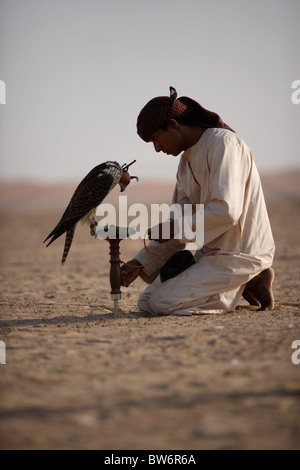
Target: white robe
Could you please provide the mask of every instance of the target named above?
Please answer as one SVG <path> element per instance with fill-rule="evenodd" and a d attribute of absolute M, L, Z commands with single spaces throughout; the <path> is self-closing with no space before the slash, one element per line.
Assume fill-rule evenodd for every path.
<path fill-rule="evenodd" d="M 204 243 L 202 248 L 197 250 L 195 254 L 196 263 L 177 276 L 162 283 L 159 277 L 160 268 L 172 254 L 184 249 L 186 239 L 173 239 L 168 242 L 169 250 L 164 256 L 156 257 L 165 249 L 165 245 L 151 240 L 148 248 L 157 255 L 150 254 L 144 247 L 135 257 L 142 265 L 147 264 L 141 277 L 150 284 L 140 296 L 138 302 L 140 310 L 156 314 L 172 314 L 185 315 L 201 313 L 220 313 L 234 310 L 240 300 L 245 284 L 255 276 L 272 265 L 275 247 L 260 180 L 250 149 L 237 134 L 225 129 L 210 128 L 206 130 L 197 143 L 182 154 L 178 168 L 176 184 L 172 203 L 192 204 L 195 209 L 197 204 L 204 204 Z M 194 228 L 194 218 L 190 216 L 189 225 Z"/>

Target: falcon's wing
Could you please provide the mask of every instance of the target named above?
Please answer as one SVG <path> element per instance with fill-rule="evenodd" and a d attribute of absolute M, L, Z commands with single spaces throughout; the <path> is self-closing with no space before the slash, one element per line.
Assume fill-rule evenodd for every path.
<path fill-rule="evenodd" d="M 57 225 L 47 237 L 44 241 L 45 242 L 52 237 L 52 238 L 47 245 L 48 246 L 56 239 L 76 224 L 84 216 L 93 209 L 97 207 L 104 199 L 115 185 L 116 183 L 113 176 L 107 172 L 100 165 L 94 168 L 81 182 L 76 189 L 66 209 Z"/>

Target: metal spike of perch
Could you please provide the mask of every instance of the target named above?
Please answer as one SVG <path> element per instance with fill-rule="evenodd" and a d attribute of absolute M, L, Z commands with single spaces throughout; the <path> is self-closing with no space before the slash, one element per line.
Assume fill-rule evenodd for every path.
<path fill-rule="evenodd" d="M 120 263 L 121 261 L 119 257 L 120 253 L 120 242 L 124 239 L 135 233 L 134 228 L 127 227 L 105 226 L 100 226 L 91 224 L 91 229 L 94 233 L 95 237 L 96 238 L 108 241 L 110 245 L 110 271 L 109 276 L 110 280 L 111 292 L 110 290 L 111 297 L 114 303 L 114 313 L 118 313 L 118 303 L 121 298 L 121 284 Z"/>

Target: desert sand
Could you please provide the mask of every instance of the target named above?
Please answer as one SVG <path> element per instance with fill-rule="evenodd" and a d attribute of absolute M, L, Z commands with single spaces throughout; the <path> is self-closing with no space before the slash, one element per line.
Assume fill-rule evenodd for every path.
<path fill-rule="evenodd" d="M 137 299 L 145 284 L 139 279 L 127 289 L 123 288 L 118 314 L 113 313 L 113 304 L 110 297 L 108 242 L 91 238 L 87 226 L 79 227 L 65 266 L 60 265 L 64 239 L 59 239 L 47 249 L 42 242 L 58 221 L 77 183 L 55 187 L 3 181 L 0 188 L 1 229 L 0 236 L 1 313 L 0 338 L 6 344 L 6 364 L 0 365 L 0 449 L 112 449 L 152 449 L 300 449 L 300 365 L 292 363 L 292 343 L 300 338 L 300 210 L 299 172 L 283 175 L 268 175 L 263 180 L 268 208 L 276 245 L 274 294 L 276 305 L 274 311 L 260 312 L 242 299 L 236 311 L 221 315 L 203 315 L 187 317 L 166 316 L 152 317 L 137 311 Z M 172 192 L 171 184 L 133 183 L 127 190 L 129 202 L 169 202 Z M 142 240 L 121 241 L 121 258 L 126 262 L 142 247 Z M 119 194 L 116 188 L 109 200 L 116 202 Z"/>

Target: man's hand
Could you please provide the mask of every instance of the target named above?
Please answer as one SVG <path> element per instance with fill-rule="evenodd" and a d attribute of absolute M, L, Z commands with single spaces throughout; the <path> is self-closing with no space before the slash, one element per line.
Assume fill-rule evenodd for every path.
<path fill-rule="evenodd" d="M 172 219 L 166 222 L 163 222 L 154 227 L 148 229 L 148 236 L 150 240 L 154 240 L 160 243 L 163 243 L 168 241 L 174 237 L 174 220 Z"/>
<path fill-rule="evenodd" d="M 142 269 L 142 267 L 140 263 L 136 259 L 132 259 L 126 263 L 121 266 L 121 285 L 127 287 L 138 277 Z"/>

